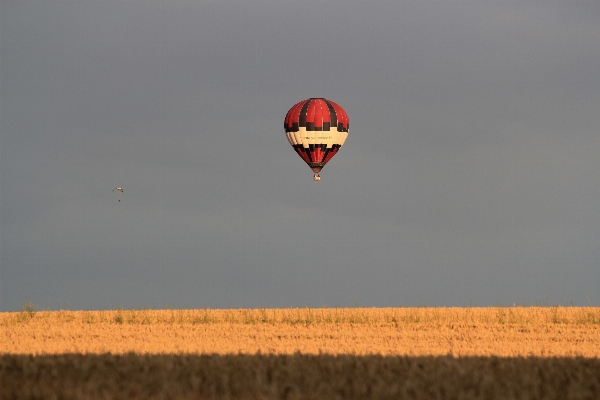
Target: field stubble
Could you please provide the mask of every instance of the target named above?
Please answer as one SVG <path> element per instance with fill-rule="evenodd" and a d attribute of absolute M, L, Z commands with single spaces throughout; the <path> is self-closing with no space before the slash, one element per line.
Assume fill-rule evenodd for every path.
<path fill-rule="evenodd" d="M 0 324 L 3 328 L 0 344 L 0 353 L 24 354 L 105 353 L 122 354 L 132 352 L 140 354 L 295 354 L 370 354 L 424 356 L 435 355 L 474 356 L 569 356 L 598 357 L 600 353 L 600 308 L 552 307 L 499 307 L 495 308 L 365 308 L 343 309 L 334 308 L 308 309 L 166 310 L 62 311 L 25 311 L 14 313 L 0 313 Z"/>

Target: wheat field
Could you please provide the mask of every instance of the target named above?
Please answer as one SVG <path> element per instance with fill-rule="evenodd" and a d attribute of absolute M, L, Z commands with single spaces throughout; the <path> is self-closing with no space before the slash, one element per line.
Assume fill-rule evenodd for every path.
<path fill-rule="evenodd" d="M 60 398 L 395 398 L 431 399 L 462 398 L 600 399 L 600 307 L 494 307 L 490 308 L 332 308 L 192 310 L 35 311 L 27 307 L 22 312 L 0 313 L 0 398 L 46 398 L 58 392 Z"/>

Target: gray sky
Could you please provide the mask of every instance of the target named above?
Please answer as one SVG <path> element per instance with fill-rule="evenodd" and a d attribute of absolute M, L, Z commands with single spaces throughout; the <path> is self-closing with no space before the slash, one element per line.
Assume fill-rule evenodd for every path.
<path fill-rule="evenodd" d="M 35 1 L 8 1 L 0 4 L 0 224 L 0 311 L 18 310 L 31 301 L 39 309 L 184 308 L 391 306 L 600 305 L 600 3 L 589 1 L 281 1 L 267 0 L 245 1 Z M 289 107 L 308 97 L 325 97 L 342 105 L 350 117 L 350 134 L 343 148 L 323 170 L 320 183 L 287 142 L 282 122 Z M 113 188 L 124 187 L 120 203 Z"/>

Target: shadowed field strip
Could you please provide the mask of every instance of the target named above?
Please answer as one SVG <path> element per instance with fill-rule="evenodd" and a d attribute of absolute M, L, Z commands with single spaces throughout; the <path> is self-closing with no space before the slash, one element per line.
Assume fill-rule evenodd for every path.
<path fill-rule="evenodd" d="M 401 357 L 333 355 L 178 355 L 66 355 L 44 356 L 0 355 L 0 398 L 70 398 L 191 399 L 360 399 L 598 399 L 600 394 L 600 360 L 580 358 L 515 358 L 475 357 L 457 358 L 449 356 L 431 357 Z"/>

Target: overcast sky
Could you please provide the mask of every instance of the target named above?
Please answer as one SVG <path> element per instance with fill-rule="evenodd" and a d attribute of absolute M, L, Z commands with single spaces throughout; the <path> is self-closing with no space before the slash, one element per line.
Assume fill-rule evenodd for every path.
<path fill-rule="evenodd" d="M 600 3 L 592 1 L 351 1 L 347 0 L 163 1 L 41 1 L 7 0 L 0 4 L 0 311 L 20 310 L 29 301 L 38 309 L 190 308 L 406 306 L 600 305 Z M 350 119 L 350 133 L 342 149 L 323 170 L 321 182 L 313 182 L 311 169 L 298 157 L 286 139 L 283 123 L 288 108 L 308 97 L 326 97 L 345 107 Z"/>

